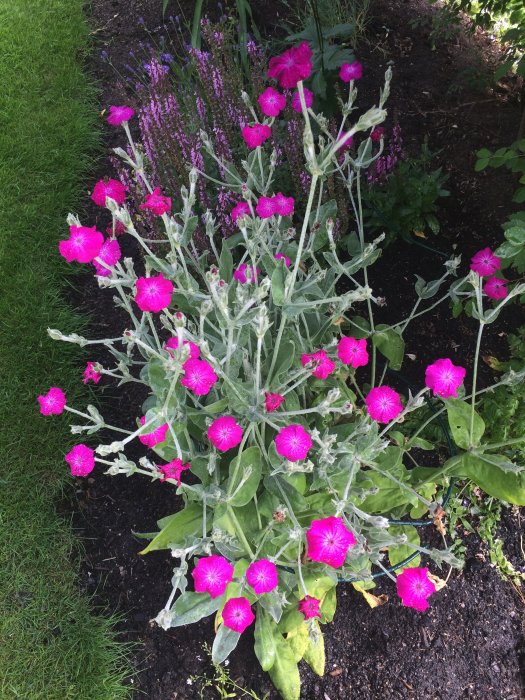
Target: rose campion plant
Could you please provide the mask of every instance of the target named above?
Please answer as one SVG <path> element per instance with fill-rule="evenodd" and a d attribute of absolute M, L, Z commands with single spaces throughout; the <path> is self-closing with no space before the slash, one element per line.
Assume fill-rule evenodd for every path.
<path fill-rule="evenodd" d="M 168 548 L 176 561 L 169 598 L 155 620 L 164 629 L 175 628 L 214 614 L 217 631 L 212 651 L 214 662 L 223 663 L 247 628 L 254 625 L 256 656 L 285 700 L 300 698 L 299 658 L 304 658 L 317 674 L 324 673 L 324 643 L 320 625 L 334 619 L 337 581 L 346 580 L 370 589 L 375 572 L 393 573 L 402 568 L 396 585 L 403 604 L 423 611 L 436 586 L 414 558 L 424 554 L 439 566 L 460 564 L 450 549 L 436 550 L 423 546 L 410 518 L 432 520 L 442 509 L 444 484 L 454 476 L 469 477 L 489 493 L 512 503 L 525 503 L 525 481 L 505 454 L 505 444 L 483 444 L 484 424 L 476 410 L 478 361 L 483 327 L 494 321 L 503 305 L 524 291 L 524 284 L 509 285 L 506 297 L 493 303 L 483 291 L 483 275 L 494 273 L 494 261 L 483 251 L 468 274 L 457 279 L 460 258 L 450 259 L 438 281 L 416 281 L 417 302 L 409 316 L 390 326 L 375 323 L 374 309 L 380 302 L 368 284 L 368 269 L 381 253 L 381 238 L 367 242 L 360 208 L 360 182 L 383 148 L 370 136 L 384 119 L 390 81 L 389 70 L 378 104 L 351 123 L 361 66 L 345 66 L 341 80 L 350 82 L 337 140 L 309 105 L 302 82 L 311 73 L 310 48 L 305 43 L 272 60 L 268 76 L 285 89 L 297 88 L 304 124 L 304 153 L 312 184 L 300 216 L 285 192 L 276 192 L 276 156 L 265 141 L 280 100 L 273 91 L 263 92 L 269 121 L 244 134 L 248 146 L 243 175 L 216 154 L 205 132 L 200 135 L 210 158 L 219 163 L 225 187 L 233 193 L 231 218 L 238 232 L 224 239 L 210 210 L 204 218 L 209 250 L 199 250 L 194 241 L 197 172 L 190 171 L 188 187 L 168 197 L 148 182 L 142 150 L 133 142 L 128 123 L 133 111 L 125 107 L 112 108 L 110 123 L 121 124 L 129 141 L 129 151 L 115 150 L 147 185 L 150 194 L 143 205 L 162 221 L 166 235 L 153 246 L 137 232 L 126 204 L 105 193 L 106 204 L 113 217 L 112 235 L 120 224 L 143 250 L 145 271 L 138 278 L 131 258 L 119 258 L 98 281 L 128 313 L 129 321 L 120 338 L 91 340 L 50 330 L 51 337 L 80 344 L 103 345 L 116 357 L 112 370 L 96 363 L 97 375 L 142 383 L 150 390 L 133 426 L 108 426 L 93 405 L 84 412 L 70 408 L 58 386 L 38 398 L 43 415 L 71 411 L 86 421 L 72 427 L 73 434 L 93 433 L 102 428 L 117 430 L 117 440 L 91 448 L 78 443 L 66 457 L 74 475 L 86 476 L 98 463 L 111 475 L 142 475 L 183 496 L 184 508 L 158 522 L 158 532 L 140 554 Z M 474 303 L 480 325 L 473 367 L 463 368 L 429 353 L 419 392 L 412 396 L 386 369 L 400 369 L 404 352 L 403 334 L 410 322 L 446 300 Z M 336 173 L 346 187 L 359 243 L 349 260 L 340 260 L 334 238 L 335 201 L 321 203 L 320 190 L 328 174 Z M 446 413 L 458 452 L 438 468 L 413 467 L 413 448 L 430 449 L 419 433 L 441 413 Z M 60 247 L 69 260 L 97 263 L 104 237 L 94 229 L 82 228 L 76 216 L 68 217 L 72 232 L 79 240 Z M 425 397 L 438 407 L 411 435 L 401 432 L 407 414 L 424 415 Z M 137 463 L 125 456 L 126 446 L 136 439 L 150 449 Z M 510 372 L 498 384 L 521 382 L 525 373 Z M 447 285 L 438 301 L 428 301 Z"/>

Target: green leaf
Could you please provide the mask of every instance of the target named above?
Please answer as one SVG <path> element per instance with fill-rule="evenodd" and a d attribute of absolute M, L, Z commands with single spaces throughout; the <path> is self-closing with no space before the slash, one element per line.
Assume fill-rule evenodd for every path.
<path fill-rule="evenodd" d="M 299 700 L 301 683 L 298 667 L 289 644 L 284 639 L 281 635 L 277 635 L 276 640 L 276 651 L 275 662 L 268 672 L 272 681 L 276 688 L 281 694 L 283 700 Z"/>
<path fill-rule="evenodd" d="M 298 662 L 302 659 L 305 652 L 308 646 L 309 642 L 308 628 L 305 621 L 301 625 L 295 628 L 287 634 L 287 641 L 293 653 L 295 661 Z"/>
<path fill-rule="evenodd" d="M 221 624 L 215 637 L 212 648 L 212 661 L 216 664 L 220 664 L 224 662 L 235 648 L 240 640 L 241 634 Z"/>
<path fill-rule="evenodd" d="M 325 651 L 324 636 L 320 628 L 317 620 L 312 620 L 312 627 L 309 638 L 309 643 L 304 654 L 304 659 L 315 673 L 320 676 L 323 676 L 325 671 Z"/>
<path fill-rule="evenodd" d="M 376 329 L 376 331 L 372 336 L 372 341 L 374 345 L 389 361 L 392 369 L 396 370 L 400 369 L 403 361 L 405 345 L 403 338 L 394 329 L 382 330 L 389 328 L 381 323 Z"/>
<path fill-rule="evenodd" d="M 254 649 L 261 666 L 264 671 L 268 671 L 274 664 L 276 655 L 276 636 L 279 635 L 276 625 L 268 613 L 258 605 L 255 624 L 255 640 Z"/>
<path fill-rule="evenodd" d="M 219 265 L 220 278 L 228 282 L 232 279 L 233 269 L 233 258 L 231 253 L 228 247 L 223 245 L 220 256 Z"/>
<path fill-rule="evenodd" d="M 488 463 L 478 456 L 467 453 L 461 456 L 461 463 L 459 471 L 457 475 L 471 479 L 475 483 L 484 491 L 491 496 L 516 505 L 525 505 L 525 472 L 516 473 L 505 471 L 494 465 Z"/>
<path fill-rule="evenodd" d="M 323 616 L 323 621 L 331 622 L 335 616 L 337 600 L 337 590 L 335 586 L 327 591 L 321 603 L 320 608 L 321 612 Z"/>
<path fill-rule="evenodd" d="M 262 462 L 261 454 L 258 447 L 253 446 L 243 451 L 240 457 L 236 457 L 230 462 L 229 471 L 228 491 L 233 494 L 240 484 L 246 475 L 247 469 L 252 471 L 242 486 L 229 502 L 233 506 L 244 506 L 252 500 L 256 493 L 261 478 Z"/>
<path fill-rule="evenodd" d="M 221 605 L 222 597 L 211 598 L 208 593 L 199 593 L 186 591 L 177 600 L 173 608 L 173 612 L 171 627 L 177 627 L 192 624 L 216 612 Z"/>
<path fill-rule="evenodd" d="M 283 304 L 284 298 L 284 290 L 285 268 L 284 261 L 279 259 L 279 264 L 276 266 L 271 278 L 271 288 L 272 298 L 275 305 L 280 306 Z"/>
<path fill-rule="evenodd" d="M 459 399 L 446 399 L 445 403 L 447 411 L 449 425 L 452 433 L 453 438 L 457 446 L 463 449 L 467 449 L 471 447 L 470 440 L 471 406 L 464 401 Z M 485 423 L 479 414 L 474 411 L 472 446 L 478 445 L 485 430 Z"/>
<path fill-rule="evenodd" d="M 409 543 L 420 546 L 420 539 L 417 529 L 413 526 L 392 526 L 388 529 L 388 533 L 394 537 L 405 535 L 408 540 L 407 544 L 403 544 L 393 545 L 389 547 L 388 552 L 389 559 L 391 566 L 395 567 L 401 562 L 413 554 L 415 550 Z M 406 565 L 408 567 L 418 567 L 421 559 L 419 555 Z"/>
<path fill-rule="evenodd" d="M 157 550 L 166 549 L 173 545 L 182 544 L 186 536 L 197 535 L 202 531 L 202 523 L 203 509 L 201 505 L 194 503 L 190 503 L 182 510 L 159 521 L 158 524 L 162 529 L 143 551 L 138 553 L 143 554 Z"/>
<path fill-rule="evenodd" d="M 295 344 L 290 340 L 282 341 L 280 344 L 275 365 L 274 373 L 272 378 L 274 381 L 278 379 L 278 377 L 289 369 L 294 361 L 295 353 Z M 269 370 L 269 364 L 268 366 L 268 372 Z"/>

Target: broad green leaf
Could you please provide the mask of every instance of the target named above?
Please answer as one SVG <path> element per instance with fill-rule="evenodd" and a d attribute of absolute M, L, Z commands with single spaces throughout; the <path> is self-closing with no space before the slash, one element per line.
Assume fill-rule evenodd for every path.
<path fill-rule="evenodd" d="M 297 664 L 290 646 L 281 635 L 277 635 L 276 640 L 276 651 L 275 662 L 268 672 L 272 681 L 276 688 L 281 694 L 283 700 L 299 700 L 301 683 Z"/>
<path fill-rule="evenodd" d="M 227 246 L 223 246 L 221 251 L 219 263 L 219 270 L 221 278 L 222 279 L 229 283 L 232 278 L 233 270 L 233 258 L 231 252 Z"/>
<path fill-rule="evenodd" d="M 171 626 L 176 627 L 192 624 L 216 612 L 221 605 L 222 597 L 211 598 L 208 593 L 199 593 L 187 591 L 182 594 L 177 600 L 172 611 L 173 612 Z"/>
<path fill-rule="evenodd" d="M 403 361 L 405 345 L 403 338 L 394 329 L 382 330 L 389 328 L 381 323 L 372 336 L 372 341 L 374 345 L 389 361 L 392 369 L 396 370 L 400 369 Z"/>
<path fill-rule="evenodd" d="M 243 451 L 240 456 L 233 459 L 230 464 L 229 469 L 228 492 L 234 495 L 229 502 L 231 506 L 241 506 L 245 505 L 251 501 L 255 495 L 261 478 L 262 462 L 261 454 L 258 447 L 253 446 Z M 246 476 L 248 470 L 252 470 L 250 474 L 236 493 L 236 491 L 243 480 Z"/>
<path fill-rule="evenodd" d="M 274 305 L 281 306 L 284 300 L 284 292 L 285 268 L 284 261 L 280 260 L 278 265 L 276 266 L 271 278 L 271 292 Z"/>
<path fill-rule="evenodd" d="M 302 659 L 305 652 L 308 646 L 309 642 L 308 628 L 305 621 L 300 625 L 287 634 L 287 641 L 293 653 L 295 661 L 298 662 Z"/>
<path fill-rule="evenodd" d="M 256 616 L 255 627 L 255 639 L 254 650 L 263 670 L 267 671 L 274 665 L 276 654 L 276 636 L 280 635 L 274 622 L 268 613 L 258 605 Z"/>
<path fill-rule="evenodd" d="M 280 621 L 283 613 L 283 605 L 281 596 L 275 590 L 264 595 L 259 599 L 259 603 L 273 619 L 277 623 Z"/>
<path fill-rule="evenodd" d="M 335 616 L 337 600 L 337 590 L 335 586 L 327 591 L 321 603 L 320 608 L 321 612 L 323 616 L 323 621 L 331 622 Z"/>
<path fill-rule="evenodd" d="M 288 371 L 294 361 L 295 353 L 295 344 L 290 340 L 283 340 L 280 344 L 274 368 L 273 380 L 275 381 L 280 375 Z M 269 372 L 269 364 L 267 370 Z"/>
<path fill-rule="evenodd" d="M 468 449 L 470 445 L 471 406 L 463 400 L 457 399 L 446 399 L 445 403 L 447 411 L 449 425 L 452 433 L 453 438 L 457 446 L 463 449 Z M 478 445 L 485 430 L 485 423 L 479 414 L 474 411 L 472 445 Z"/>
<path fill-rule="evenodd" d="M 405 535 L 408 539 L 408 543 L 390 546 L 388 550 L 389 560 L 392 567 L 397 566 L 399 563 L 413 554 L 415 550 L 409 543 L 420 545 L 420 539 L 417 529 L 413 526 L 392 526 L 388 529 L 388 533 L 393 536 Z M 420 555 L 405 566 L 410 567 L 415 567 L 419 566 L 420 560 Z"/>
<path fill-rule="evenodd" d="M 494 497 L 516 505 L 525 505 L 525 472 L 515 473 L 501 470 L 499 467 L 492 465 L 472 454 L 467 453 L 462 455 L 458 476 L 466 477 L 470 479 L 489 495 Z"/>
<path fill-rule="evenodd" d="M 359 486 L 363 488 L 377 488 L 377 493 L 368 495 L 361 503 L 358 503 L 359 507 L 366 512 L 373 514 L 385 514 L 390 512 L 394 509 L 407 504 L 415 505 L 418 499 L 389 478 L 383 475 L 373 471 L 368 471 L 359 475 Z"/>
<path fill-rule="evenodd" d="M 317 620 L 312 620 L 312 629 L 309 638 L 309 643 L 304 654 L 304 659 L 315 673 L 320 676 L 323 676 L 325 671 L 325 651 L 324 636 L 320 628 Z"/>
<path fill-rule="evenodd" d="M 212 648 L 212 661 L 216 664 L 220 664 L 224 662 L 235 648 L 240 640 L 241 634 L 221 624 L 215 637 Z"/>
<path fill-rule="evenodd" d="M 140 554 L 145 554 L 151 551 L 169 548 L 173 544 L 182 544 L 186 536 L 196 535 L 202 533 L 202 523 L 203 509 L 201 505 L 194 503 L 190 503 L 182 510 L 157 522 L 162 529 L 149 544 Z"/>

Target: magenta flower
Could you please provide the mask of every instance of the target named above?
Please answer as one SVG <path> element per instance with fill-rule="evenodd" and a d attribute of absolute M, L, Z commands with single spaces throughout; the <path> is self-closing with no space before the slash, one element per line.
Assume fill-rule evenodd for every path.
<path fill-rule="evenodd" d="M 305 366 L 313 363 L 312 375 L 320 379 L 325 379 L 335 370 L 336 366 L 334 362 L 329 358 L 325 350 L 322 349 L 310 354 L 303 354 L 301 357 L 301 364 Z"/>
<path fill-rule="evenodd" d="M 250 207 L 248 203 L 244 201 L 240 201 L 242 202 L 238 202 L 232 210 L 230 215 L 232 220 L 237 224 L 238 219 L 244 216 L 250 216 L 251 214 Z"/>
<path fill-rule="evenodd" d="M 102 261 L 106 266 L 112 267 L 120 260 L 122 253 L 118 242 L 114 239 L 108 239 L 103 244 L 96 258 L 93 262 L 97 275 L 104 277 L 111 275 L 111 270 L 110 270 L 98 261 Z"/>
<path fill-rule="evenodd" d="M 281 216 L 289 216 L 293 215 L 294 209 L 294 198 L 284 196 L 280 191 L 272 198 L 275 203 L 276 209 L 276 213 Z"/>
<path fill-rule="evenodd" d="M 58 415 L 62 413 L 66 404 L 66 396 L 62 389 L 56 387 L 52 387 L 48 390 L 47 394 L 38 396 L 37 399 L 40 405 L 40 413 L 45 416 L 54 415 Z"/>
<path fill-rule="evenodd" d="M 471 262 L 470 269 L 482 276 L 489 276 L 494 274 L 501 266 L 501 259 L 493 254 L 491 250 L 488 247 L 479 251 L 472 257 Z"/>
<path fill-rule="evenodd" d="M 434 394 L 443 398 L 457 397 L 457 390 L 462 383 L 466 375 L 466 371 L 463 367 L 454 365 L 450 359 L 449 358 L 439 359 L 427 367 L 425 373 L 425 382 L 426 386 L 433 390 Z"/>
<path fill-rule="evenodd" d="M 92 380 L 95 384 L 99 383 L 102 377 L 102 374 L 94 369 L 95 363 L 88 361 L 85 369 L 83 373 L 83 383 L 87 384 L 89 380 Z"/>
<path fill-rule="evenodd" d="M 279 260 L 283 259 L 286 267 L 289 268 L 291 264 L 291 259 L 287 256 L 280 252 L 276 254 L 275 253 L 274 259 L 278 261 Z"/>
<path fill-rule="evenodd" d="M 199 346 L 191 341 L 184 340 L 183 345 L 189 347 L 189 359 L 194 360 L 200 358 L 200 350 Z M 176 350 L 179 346 L 179 341 L 177 336 L 172 336 L 166 343 L 165 347 L 169 354 L 173 357 L 173 353 L 169 352 L 170 348 Z"/>
<path fill-rule="evenodd" d="M 222 452 L 225 452 L 240 444 L 242 439 L 243 431 L 242 427 L 237 423 L 233 417 L 229 416 L 223 416 L 214 420 L 209 427 L 207 433 L 208 438 L 215 447 Z"/>
<path fill-rule="evenodd" d="M 159 481 L 164 482 L 168 479 L 173 479 L 177 481 L 177 486 L 181 486 L 181 476 L 182 472 L 191 468 L 191 464 L 189 463 L 184 464 L 182 460 L 177 458 L 168 463 L 164 465 L 158 465 L 158 469 L 165 475 Z"/>
<path fill-rule="evenodd" d="M 170 198 L 161 194 L 160 186 L 153 190 L 153 192 L 147 196 L 145 202 L 141 204 L 139 208 L 142 210 L 148 210 L 158 217 L 170 211 L 172 203 Z"/>
<path fill-rule="evenodd" d="M 233 580 L 234 568 L 224 557 L 216 555 L 212 555 L 198 560 L 197 564 L 193 570 L 192 574 L 194 581 L 194 587 L 196 592 L 208 592 L 212 598 L 216 598 L 224 593 L 228 585 Z"/>
<path fill-rule="evenodd" d="M 182 368 L 184 372 L 184 378 L 180 380 L 181 385 L 189 389 L 196 395 L 207 395 L 218 379 L 212 367 L 207 361 L 198 359 L 189 359 L 183 364 Z"/>
<path fill-rule="evenodd" d="M 334 568 L 342 566 L 345 560 L 348 549 L 352 547 L 356 544 L 356 539 L 354 535 L 346 526 L 340 517 L 331 516 L 326 518 L 318 520 L 313 520 L 309 529 L 306 534 L 307 544 L 307 555 L 313 561 L 324 563 Z"/>
<path fill-rule="evenodd" d="M 265 392 L 265 409 L 267 413 L 273 412 L 278 409 L 285 399 L 286 398 L 278 393 L 269 393 Z"/>
<path fill-rule="evenodd" d="M 321 617 L 320 609 L 319 608 L 320 604 L 320 600 L 308 595 L 307 595 L 298 603 L 298 610 L 304 615 L 305 619 L 309 619 L 317 617 Z"/>
<path fill-rule="evenodd" d="M 244 597 L 230 598 L 226 603 L 222 611 L 222 617 L 225 626 L 241 634 L 255 620 L 255 616 L 252 612 L 250 602 Z"/>
<path fill-rule="evenodd" d="M 346 63 L 342 64 L 339 75 L 340 79 L 344 82 L 348 82 L 359 79 L 363 76 L 363 69 L 362 65 L 359 61 L 355 61 L 351 63 Z"/>
<path fill-rule="evenodd" d="M 278 585 L 277 566 L 272 562 L 266 559 L 262 559 L 251 563 L 246 572 L 246 579 L 249 585 L 253 588 L 256 595 L 260 595 L 273 591 Z"/>
<path fill-rule="evenodd" d="M 286 97 L 273 88 L 269 86 L 258 98 L 258 102 L 264 115 L 271 117 L 277 117 L 286 105 Z"/>
<path fill-rule="evenodd" d="M 402 412 L 403 408 L 399 394 L 394 390 L 387 386 L 375 387 L 370 391 L 365 400 L 369 415 L 372 419 L 382 423 L 387 423 L 396 418 Z"/>
<path fill-rule="evenodd" d="M 256 214 L 263 219 L 269 218 L 277 213 L 277 203 L 274 197 L 261 196 L 258 201 L 256 207 Z"/>
<path fill-rule="evenodd" d="M 298 46 L 284 51 L 281 55 L 271 58 L 269 62 L 269 69 L 267 73 L 268 77 L 276 79 L 282 88 L 289 89 L 295 88 L 298 82 L 306 80 L 310 76 L 312 69 L 312 52 L 307 42 L 303 42 Z"/>
<path fill-rule="evenodd" d="M 385 133 L 385 129 L 380 126 L 378 126 L 374 128 L 370 134 L 370 137 L 372 141 L 376 142 L 380 142 L 382 138 L 383 138 Z"/>
<path fill-rule="evenodd" d="M 366 346 L 366 339 L 358 339 L 351 337 L 343 337 L 339 340 L 338 347 L 338 357 L 340 361 L 355 368 L 368 364 L 369 358 Z"/>
<path fill-rule="evenodd" d="M 308 432 L 304 429 L 302 425 L 296 424 L 292 424 L 281 429 L 275 439 L 276 449 L 277 453 L 292 462 L 300 461 L 306 458 L 312 446 L 312 440 Z"/>
<path fill-rule="evenodd" d="M 120 182 L 113 179 L 101 180 L 96 183 L 91 197 L 92 201 L 99 206 L 106 207 L 106 198 L 109 197 L 115 201 L 120 206 L 125 201 L 127 188 Z"/>
<path fill-rule="evenodd" d="M 295 112 L 300 113 L 302 112 L 302 108 L 300 99 L 300 95 L 298 89 L 293 93 L 292 102 L 292 108 Z M 305 104 L 307 108 L 311 107 L 313 103 L 313 99 L 314 95 L 308 88 L 304 87 L 304 94 Z"/>
<path fill-rule="evenodd" d="M 118 126 L 125 122 L 127 122 L 134 116 L 135 112 L 131 107 L 125 106 L 117 106 L 111 105 L 109 109 L 109 115 L 107 118 L 107 122 L 111 125 Z"/>
<path fill-rule="evenodd" d="M 244 126 L 242 129 L 242 135 L 245 142 L 250 150 L 262 145 L 265 141 L 271 137 L 271 129 L 268 125 L 260 124 L 256 124 L 253 126 Z"/>
<path fill-rule="evenodd" d="M 483 290 L 488 297 L 492 299 L 499 300 L 503 299 L 508 295 L 508 291 L 506 286 L 508 282 L 504 279 L 493 276 L 488 279 L 483 286 Z"/>
<path fill-rule="evenodd" d="M 430 595 L 436 591 L 436 587 L 429 577 L 429 570 L 426 568 L 405 568 L 397 577 L 397 592 L 401 599 L 404 606 L 411 607 L 419 611 L 425 611 L 429 606 L 427 599 Z"/>
<path fill-rule="evenodd" d="M 164 424 L 149 433 L 143 434 L 138 436 L 139 441 L 143 444 L 150 448 L 152 448 L 157 445 L 165 441 L 167 432 L 169 428 L 168 422 Z M 145 416 L 140 418 L 140 425 L 145 425 Z"/>
<path fill-rule="evenodd" d="M 173 284 L 160 273 L 158 276 L 148 277 L 141 277 L 137 279 L 136 284 L 135 300 L 141 310 L 145 312 L 159 312 L 170 306 L 173 289 Z"/>
<path fill-rule="evenodd" d="M 233 278 L 241 284 L 252 283 L 256 280 L 261 271 L 258 267 L 250 266 L 243 263 L 233 272 Z"/>
<path fill-rule="evenodd" d="M 103 235 L 94 227 L 87 227 L 72 225 L 70 228 L 70 239 L 59 241 L 59 253 L 69 262 L 76 261 L 80 263 L 87 263 L 92 261 L 99 253 L 104 242 Z"/>
<path fill-rule="evenodd" d="M 84 477 L 93 471 L 95 462 L 94 451 L 84 444 L 78 444 L 65 456 L 65 460 L 69 464 L 71 473 L 73 476 Z"/>

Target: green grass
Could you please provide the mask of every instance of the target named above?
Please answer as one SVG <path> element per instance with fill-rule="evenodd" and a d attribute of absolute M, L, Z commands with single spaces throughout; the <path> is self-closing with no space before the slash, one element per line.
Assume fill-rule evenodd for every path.
<path fill-rule="evenodd" d="M 54 509 L 70 482 L 63 456 L 74 442 L 63 416 L 44 418 L 39 413 L 35 396 L 54 384 L 63 387 L 69 396 L 82 396 L 81 359 L 74 347 L 48 340 L 45 329 L 50 326 L 69 332 L 81 330 L 82 322 L 64 303 L 61 290 L 67 265 L 58 257 L 57 241 L 66 234 L 65 214 L 78 206 L 98 143 L 94 94 L 78 63 L 88 44 L 88 31 L 82 15 L 82 0 L 0 0 L 0 307 L 0 594 L 0 699 L 5 700 L 118 700 L 129 696 L 121 681 L 127 667 L 124 648 L 113 639 L 110 621 L 94 614 L 88 601 L 78 590 L 72 555 L 78 546 L 69 524 Z"/>

